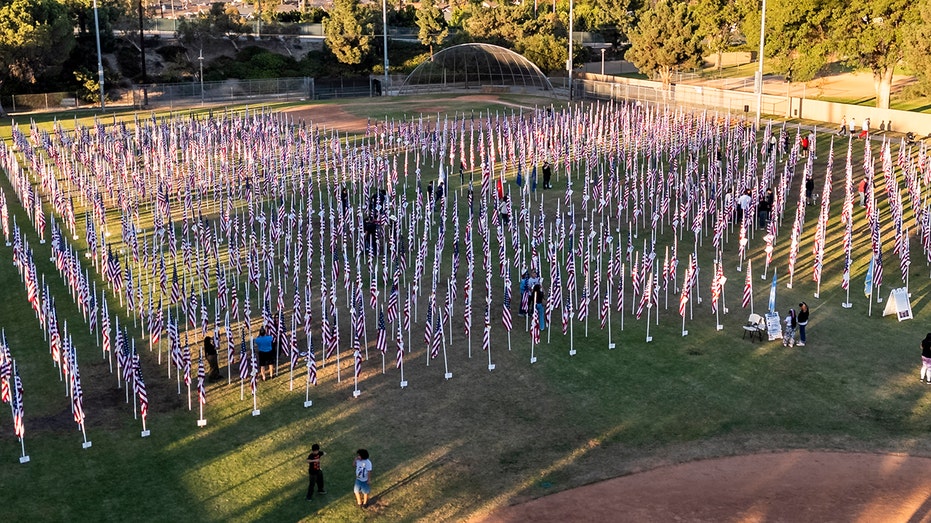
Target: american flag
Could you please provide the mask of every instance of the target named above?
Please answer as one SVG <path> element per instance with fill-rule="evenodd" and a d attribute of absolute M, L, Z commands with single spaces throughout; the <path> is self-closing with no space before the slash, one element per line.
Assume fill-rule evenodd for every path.
<path fill-rule="evenodd" d="M 427 348 L 431 346 L 433 338 L 433 312 L 435 299 L 434 295 L 431 295 L 429 301 L 426 313 L 424 340 L 424 344 Z"/>
<path fill-rule="evenodd" d="M 292 324 L 290 333 L 287 337 L 287 350 L 289 354 L 291 363 L 291 368 L 292 370 L 296 369 L 299 362 L 299 358 L 300 354 L 297 345 L 297 317 L 292 315 Z"/>
<path fill-rule="evenodd" d="M 363 361 L 361 352 L 358 348 L 354 352 L 354 376 L 357 380 L 361 374 L 362 362 Z"/>
<path fill-rule="evenodd" d="M 250 359 L 250 365 L 249 374 L 251 378 L 250 382 L 250 386 L 252 397 L 256 396 L 257 392 L 257 386 L 258 366 L 255 351 L 252 349 Z"/>
<path fill-rule="evenodd" d="M 14 363 L 11 357 L 8 347 L 4 344 L 0 346 L 0 400 L 5 403 L 9 403 L 11 398 L 10 387 L 10 378 L 12 375 Z"/>
<path fill-rule="evenodd" d="M 411 309 L 413 300 L 415 299 L 415 294 L 412 289 L 409 289 L 409 293 L 408 298 L 405 302 L 403 310 L 402 320 L 401 325 L 404 330 L 410 332 Z"/>
<path fill-rule="evenodd" d="M 901 235 L 900 262 L 900 268 L 902 275 L 903 282 L 907 282 L 908 269 L 910 265 L 910 250 L 908 232 L 906 228 Z"/>
<path fill-rule="evenodd" d="M 645 288 L 636 312 L 636 317 L 638 320 L 641 316 L 644 308 L 652 305 L 651 301 L 653 297 L 653 290 L 652 286 L 653 282 L 653 275 L 651 271 L 645 281 Z"/>
<path fill-rule="evenodd" d="M 404 343 L 403 336 L 403 332 L 401 324 L 398 324 L 396 340 L 397 345 L 396 360 L 396 368 L 401 368 L 403 364 Z"/>
<path fill-rule="evenodd" d="M 693 267 L 691 255 L 690 256 L 690 262 L 688 267 L 687 267 L 683 282 L 683 287 L 681 292 L 679 309 L 679 313 L 684 319 L 690 297 L 690 293 L 693 275 Z"/>
<path fill-rule="evenodd" d="M 85 413 L 83 409 L 83 392 L 81 384 L 81 381 L 76 361 L 72 361 L 72 369 L 70 382 L 72 390 L 72 405 L 74 421 L 78 424 L 83 425 L 85 418 Z"/>
<path fill-rule="evenodd" d="M 317 385 L 317 373 L 313 339 L 308 336 L 308 349 L 306 358 L 306 362 L 309 382 L 313 385 Z"/>
<path fill-rule="evenodd" d="M 711 289 L 711 302 L 712 314 L 716 314 L 718 310 L 718 304 L 721 294 L 721 279 L 723 276 L 723 264 L 718 261 L 714 261 L 714 270 L 715 272 L 712 280 Z"/>
<path fill-rule="evenodd" d="M 444 337 L 443 325 L 445 324 L 441 320 L 441 314 L 437 313 L 434 318 L 435 324 L 433 331 L 433 336 L 431 350 L 431 358 L 436 358 L 439 354 L 439 350 Z"/>
<path fill-rule="evenodd" d="M 842 289 L 848 289 L 850 281 L 850 271 L 851 259 L 849 250 L 845 253 L 844 264 L 844 268 L 842 280 Z"/>
<path fill-rule="evenodd" d="M 539 314 L 539 309 L 534 305 L 533 309 L 531 325 L 531 331 L 533 339 L 533 343 L 539 344 L 541 340 L 541 326 Z"/>
<path fill-rule="evenodd" d="M 24 415 L 23 388 L 21 379 L 19 373 L 14 364 L 12 391 L 12 410 L 15 436 L 21 440 L 24 436 Z"/>
<path fill-rule="evenodd" d="M 376 344 L 376 348 L 384 355 L 387 351 L 387 347 L 386 330 L 384 313 L 380 310 L 379 312 L 377 330 Z"/>
<path fill-rule="evenodd" d="M 752 299 L 752 275 L 751 262 L 752 261 L 748 260 L 744 292 L 743 291 L 742 307 L 745 308 L 751 303 Z"/>
<path fill-rule="evenodd" d="M 491 328 L 490 317 L 490 306 L 486 304 L 484 312 L 484 321 L 483 336 L 482 343 L 483 351 L 487 352 L 490 348 L 490 332 Z"/>
<path fill-rule="evenodd" d="M 587 294 L 585 288 L 582 291 L 582 296 L 580 302 L 578 320 L 581 321 L 585 320 L 587 318 L 589 310 L 589 306 Z"/>
<path fill-rule="evenodd" d="M 611 308 L 611 289 L 605 289 L 605 298 L 601 302 L 601 308 L 598 313 L 598 316 L 601 320 L 601 328 L 603 329 L 608 326 L 608 313 Z"/>
<path fill-rule="evenodd" d="M 331 356 L 335 351 L 333 328 L 325 311 L 324 310 L 323 316 L 322 333 L 323 355 L 324 361 Z"/>
<path fill-rule="evenodd" d="M 197 380 L 198 400 L 201 405 L 206 404 L 205 373 L 205 364 L 203 354 L 200 354 L 198 365 Z"/>
<path fill-rule="evenodd" d="M 504 287 L 504 293 L 502 313 L 502 322 L 507 332 L 511 332 L 512 328 L 512 317 L 510 309 L 511 295 L 511 283 L 509 275 L 505 280 Z"/>
<path fill-rule="evenodd" d="M 387 302 L 387 322 L 393 324 L 398 320 L 399 294 L 399 288 L 396 282 L 392 287 Z"/>
<path fill-rule="evenodd" d="M 246 353 L 246 338 L 244 330 L 241 333 L 240 355 L 239 368 L 239 372 L 241 380 L 245 380 L 249 377 L 250 371 L 250 361 Z"/>

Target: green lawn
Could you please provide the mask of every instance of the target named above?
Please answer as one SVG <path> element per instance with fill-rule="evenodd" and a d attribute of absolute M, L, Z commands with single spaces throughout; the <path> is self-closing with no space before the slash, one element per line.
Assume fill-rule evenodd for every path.
<path fill-rule="evenodd" d="M 287 373 L 259 386 L 259 416 L 253 416 L 248 387 L 242 401 L 238 383 L 209 386 L 205 428 L 198 428 L 196 395 L 192 412 L 154 353 L 145 346 L 139 328 L 129 328 L 141 351 L 150 400 L 149 438 L 140 438 L 140 426 L 50 261 L 50 245 L 40 245 L 21 207 L 11 209 L 35 254 L 38 272 L 46 276 L 78 349 L 86 398 L 87 436 L 94 445 L 84 451 L 64 393 L 11 258 L 11 248 L 0 244 L 0 280 L 9 297 L 0 306 L 0 321 L 24 378 L 28 464 L 18 465 L 19 443 L 13 438 L 9 414 L 0 414 L 0 500 L 15 520 L 289 521 L 320 518 L 336 521 L 460 521 L 503 505 L 660 465 L 705 458 L 790 448 L 905 453 L 931 457 L 928 414 L 931 388 L 918 384 L 919 342 L 927 331 L 929 269 L 913 240 L 910 289 L 915 320 L 902 322 L 881 315 L 890 287 L 901 284 L 886 204 L 882 198 L 886 271 L 882 305 L 874 302 L 871 317 L 862 286 L 870 243 L 861 208 L 855 209 L 854 258 L 850 296 L 854 308 L 843 309 L 839 216 L 846 142 L 835 144 L 834 179 L 824 276 L 818 299 L 811 278 L 811 249 L 818 207 L 808 207 L 792 289 L 786 288 L 786 259 L 801 170 L 799 165 L 775 248 L 774 265 L 779 274 L 777 309 L 782 314 L 803 299 L 813 308 L 807 347 L 792 347 L 740 338 L 749 310 L 740 308 L 745 272 L 738 272 L 736 229 L 724 249 L 727 313 L 718 332 L 710 309 L 711 237 L 703 237 L 699 246 L 701 305 L 694 299 L 684 338 L 676 294 L 660 292 L 659 326 L 651 309 L 650 343 L 646 343 L 646 317 L 636 320 L 631 312 L 629 270 L 624 320 L 612 309 L 611 340 L 618 346 L 608 350 L 608 331 L 599 329 L 598 303 L 592 303 L 588 325 L 574 322 L 572 344 L 578 354 L 569 357 L 570 339 L 562 336 L 557 313 L 532 365 L 530 340 L 513 305 L 515 329 L 508 338 L 500 323 L 500 280 L 495 276 L 491 361 L 481 348 L 482 308 L 474 308 L 471 341 L 463 335 L 461 291 L 455 306 L 451 342 L 428 364 L 421 320 L 413 325 L 411 351 L 405 355 L 404 377 L 410 385 L 402 390 L 391 341 L 383 374 L 381 356 L 371 347 L 359 384 L 361 395 L 353 399 L 352 360 L 345 329 L 341 337 L 340 382 L 333 359 L 318 369 L 319 385 L 310 391 L 313 407 L 303 408 L 305 370 L 295 372 L 292 392 Z M 343 103 L 345 111 L 379 120 L 403 115 L 505 111 L 548 103 L 506 96 L 506 105 L 427 98 Z M 351 460 L 360 446 L 370 450 L 373 462 L 373 506 L 365 511 L 354 507 Z M 315 441 L 328 453 L 323 462 L 328 494 L 306 503 L 306 456 Z M 750 241 L 755 311 L 765 310 L 773 266 L 763 279 L 762 234 L 758 230 Z M 817 192 L 821 192 L 830 141 L 822 138 L 814 171 Z M 687 233 L 679 241 L 679 282 L 694 239 Z M 541 192 L 550 219 L 564 190 Z M 476 288 L 483 288 L 481 246 L 476 235 Z M 668 223 L 656 235 L 660 253 L 673 241 Z M 6 178 L 0 184 L 9 202 L 17 201 Z M 863 146 L 855 143 L 853 165 L 862 165 Z M 557 165 L 554 187 L 563 188 L 565 172 Z M 634 244 L 639 250 L 649 234 L 641 228 Z M 449 272 L 450 248 L 446 249 L 442 274 Z M 466 198 L 459 197 L 460 217 L 465 220 Z M 914 238 L 914 219 L 909 211 L 905 218 Z M 573 200 L 580 206 L 579 180 Z M 498 248 L 492 232 L 493 259 Z M 421 317 L 427 292 L 420 297 Z"/>

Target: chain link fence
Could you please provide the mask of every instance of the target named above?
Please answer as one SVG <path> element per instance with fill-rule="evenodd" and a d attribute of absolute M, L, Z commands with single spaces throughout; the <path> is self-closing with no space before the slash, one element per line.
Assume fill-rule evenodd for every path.
<path fill-rule="evenodd" d="M 315 79 L 310 77 L 239 80 L 234 79 L 211 82 L 195 82 L 135 85 L 129 88 L 107 89 L 107 109 L 122 108 L 167 108 L 196 106 L 203 104 L 229 104 L 257 102 L 315 100 L 339 98 L 379 96 L 385 93 L 383 84 L 384 76 L 371 76 Z M 89 102 L 76 92 L 47 93 L 0 96 L 0 107 L 10 114 L 99 108 L 99 102 Z M 389 79 L 390 85 L 399 80 L 393 76 Z"/>
<path fill-rule="evenodd" d="M 129 101 L 132 106 L 138 108 L 186 106 L 201 104 L 232 103 L 254 101 L 290 101 L 315 99 L 315 83 L 313 78 L 302 78 L 286 78 L 239 80 L 230 79 L 226 81 L 136 85 L 129 90 Z"/>

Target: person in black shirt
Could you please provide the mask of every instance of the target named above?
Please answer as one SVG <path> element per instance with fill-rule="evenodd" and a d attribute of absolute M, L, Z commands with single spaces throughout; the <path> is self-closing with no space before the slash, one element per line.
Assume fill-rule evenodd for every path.
<path fill-rule="evenodd" d="M 211 381 L 216 381 L 222 378 L 222 376 L 219 371 L 218 357 L 218 353 L 212 336 L 206 336 L 204 339 L 203 348 L 205 357 L 207 364 L 207 378 Z"/>
<path fill-rule="evenodd" d="M 769 220 L 771 209 L 771 204 L 769 200 L 765 197 L 760 198 L 757 209 L 758 219 L 758 228 L 763 229 L 767 227 Z"/>
<path fill-rule="evenodd" d="M 320 450 L 319 444 L 312 444 L 312 450 L 306 461 L 309 465 L 309 484 L 306 496 L 306 500 L 311 501 L 313 498 L 315 484 L 319 494 L 325 494 L 323 474 L 320 462 L 322 457 L 327 453 Z"/>
<path fill-rule="evenodd" d="M 797 321 L 799 329 L 799 336 L 800 340 L 798 344 L 800 346 L 805 346 L 806 342 L 806 325 L 808 324 L 809 316 L 809 308 L 806 302 L 799 303 L 799 309 L 797 317 Z"/>

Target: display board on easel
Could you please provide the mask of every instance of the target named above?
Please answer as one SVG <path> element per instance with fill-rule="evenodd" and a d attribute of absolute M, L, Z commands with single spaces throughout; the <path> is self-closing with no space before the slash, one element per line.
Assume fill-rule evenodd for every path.
<path fill-rule="evenodd" d="M 913 318 L 912 310 L 910 304 L 907 288 L 903 287 L 901 288 L 895 288 L 891 290 L 889 298 L 884 309 L 883 316 L 895 314 L 898 320 L 901 321 Z"/>

